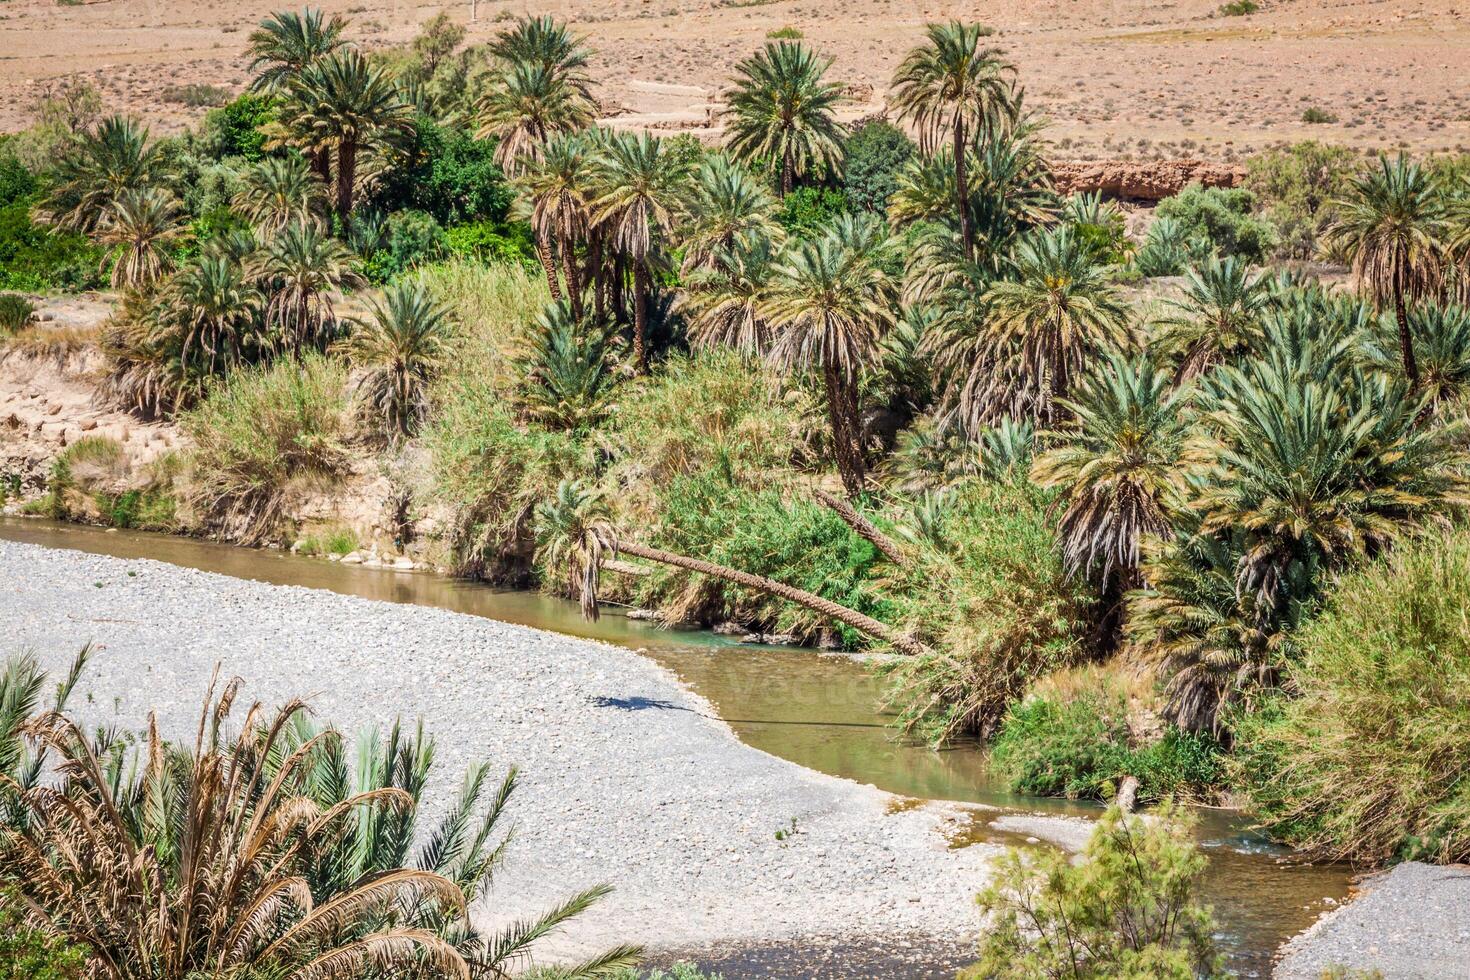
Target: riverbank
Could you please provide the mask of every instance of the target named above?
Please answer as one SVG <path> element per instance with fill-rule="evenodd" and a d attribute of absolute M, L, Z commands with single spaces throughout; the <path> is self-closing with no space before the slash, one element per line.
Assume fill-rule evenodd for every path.
<path fill-rule="evenodd" d="M 744 745 L 705 703 L 659 666 L 627 650 L 464 615 L 246 581 L 167 565 L 0 542 L 0 561 L 10 572 L 0 603 L 9 651 L 32 647 L 50 670 L 61 670 L 80 644 L 92 639 L 103 646 L 78 689 L 76 708 L 86 722 L 140 730 L 152 710 L 164 732 L 180 739 L 191 731 L 213 665 L 247 678 L 244 696 L 272 703 L 305 693 L 318 716 L 348 730 L 422 717 L 439 741 L 438 800 L 453 791 L 465 766 L 478 758 L 523 769 L 523 785 L 513 806 L 518 831 L 509 863 L 480 915 L 494 921 L 522 915 L 601 880 L 615 884 L 615 894 L 569 929 L 554 950 L 567 956 L 615 941 L 637 941 L 656 948 L 817 938 L 852 941 L 880 935 L 922 936 L 944 947 L 970 941 L 977 927 L 971 896 L 984 883 L 990 846 L 949 850 L 943 833 L 960 808 L 939 804 L 895 808 L 891 794 L 801 768 Z"/>

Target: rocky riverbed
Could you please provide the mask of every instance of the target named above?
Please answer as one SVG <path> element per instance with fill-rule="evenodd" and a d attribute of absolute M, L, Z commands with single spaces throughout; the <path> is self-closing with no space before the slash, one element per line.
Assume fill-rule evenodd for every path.
<path fill-rule="evenodd" d="M 895 806 L 895 797 L 869 786 L 818 774 L 746 746 L 670 673 L 629 650 L 441 610 L 378 602 L 302 588 L 266 585 L 144 560 L 127 560 L 0 541 L 0 633 L 4 654 L 31 648 L 52 671 L 61 671 L 84 641 L 102 646 L 79 686 L 73 707 L 87 722 L 141 730 L 153 711 L 163 732 L 181 739 L 191 733 L 214 664 L 248 681 L 242 696 L 272 704 L 305 694 L 318 716 L 346 730 L 422 718 L 438 739 L 436 801 L 453 793 L 467 764 L 479 759 L 521 768 L 524 779 L 512 807 L 517 829 L 510 861 L 478 914 L 490 922 L 527 914 L 592 883 L 611 882 L 616 892 L 548 948 L 566 956 L 625 940 L 665 949 L 737 944 L 771 948 L 797 941 L 838 948 L 901 935 L 906 952 L 930 942 L 948 958 L 971 942 L 978 925 L 971 896 L 983 885 L 991 846 L 949 849 L 944 835 L 960 811 L 951 805 Z"/>

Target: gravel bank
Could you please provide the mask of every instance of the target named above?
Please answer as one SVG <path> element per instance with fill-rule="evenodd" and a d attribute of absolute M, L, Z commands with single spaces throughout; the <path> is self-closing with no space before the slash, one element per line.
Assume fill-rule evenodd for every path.
<path fill-rule="evenodd" d="M 1279 980 L 1317 980 L 1328 966 L 1340 966 L 1355 970 L 1379 970 L 1387 980 L 1431 980 L 1470 976 L 1470 865 L 1439 866 L 1410 862 L 1366 879 L 1357 898 L 1328 915 L 1285 945 L 1275 977 Z"/>
<path fill-rule="evenodd" d="M 906 810 L 880 790 L 809 771 L 741 744 L 709 707 L 662 668 L 625 649 L 435 609 L 388 604 L 301 588 L 272 586 L 143 560 L 127 560 L 0 541 L 2 653 L 31 647 L 54 672 L 64 667 L 82 641 L 102 643 L 73 704 L 86 721 L 141 729 L 153 710 L 164 733 L 181 738 L 192 733 L 205 686 L 216 661 L 248 681 L 242 696 L 270 703 L 308 694 L 317 715 L 347 730 L 422 717 L 439 742 L 436 788 L 446 797 L 474 759 L 522 767 L 523 781 L 512 808 L 518 829 L 511 860 L 479 915 L 496 920 L 540 909 L 578 888 L 609 880 L 616 893 L 570 929 L 553 951 L 569 955 L 621 940 L 667 949 L 707 944 L 926 935 L 950 943 L 970 941 L 977 926 L 972 896 L 984 883 L 988 846 L 948 850 L 943 834 L 958 809 L 937 803 Z M 796 820 L 797 833 L 781 842 L 774 835 Z"/>

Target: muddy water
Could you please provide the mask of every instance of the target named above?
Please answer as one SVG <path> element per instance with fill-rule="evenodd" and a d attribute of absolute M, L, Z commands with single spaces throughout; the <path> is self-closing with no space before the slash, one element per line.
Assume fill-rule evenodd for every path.
<path fill-rule="evenodd" d="M 958 800 L 1027 811 L 1096 815 L 1095 807 L 1007 794 L 991 776 L 979 747 L 963 744 L 941 751 L 894 740 L 878 704 L 879 684 L 863 666 L 847 658 L 817 655 L 813 651 L 750 647 L 705 632 L 666 630 L 619 615 L 606 615 L 596 624 L 582 620 L 574 604 L 534 593 L 501 590 L 427 574 L 373 569 L 171 536 L 100 529 L 13 518 L 0 518 L 0 538 L 129 558 L 146 558 L 268 583 L 304 586 L 391 602 L 431 606 L 618 644 L 640 650 L 677 673 L 706 698 L 747 744 L 816 770 L 852 779 L 915 798 Z M 1309 925 L 1324 908 L 1324 900 L 1340 900 L 1347 892 L 1347 872 L 1344 868 L 1291 866 L 1278 863 L 1283 853 L 1249 832 L 1240 817 L 1217 810 L 1201 810 L 1199 834 L 1211 858 L 1206 888 L 1234 969 L 1246 976 L 1267 976 L 1271 952 L 1286 938 Z M 972 839 L 1001 839 L 977 819 Z"/>

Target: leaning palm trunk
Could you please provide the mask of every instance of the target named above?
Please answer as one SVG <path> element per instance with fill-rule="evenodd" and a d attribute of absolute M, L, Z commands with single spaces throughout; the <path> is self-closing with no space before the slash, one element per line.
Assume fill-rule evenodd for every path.
<path fill-rule="evenodd" d="M 724 566 L 635 543 L 617 542 L 618 552 L 649 561 L 681 568 L 766 593 L 804 607 L 890 645 L 902 653 L 917 656 L 932 653 L 927 647 L 911 636 L 875 619 L 810 592 L 767 578 Z"/>
<path fill-rule="evenodd" d="M 885 535 L 869 520 L 852 506 L 850 502 L 819 488 L 814 488 L 812 494 L 814 498 L 837 514 L 853 531 L 876 547 L 889 561 L 901 567 L 907 567 L 909 563 L 908 557 L 894 540 Z"/>
<path fill-rule="evenodd" d="M 562 295 L 550 243 L 545 233 L 538 231 L 535 235 L 535 245 L 539 261 L 542 265 L 553 301 L 561 301 Z"/>
<path fill-rule="evenodd" d="M 851 497 L 861 493 L 866 487 L 866 468 L 858 428 L 856 395 L 839 366 L 828 359 L 824 359 L 824 376 L 836 461 L 845 490 Z"/>

